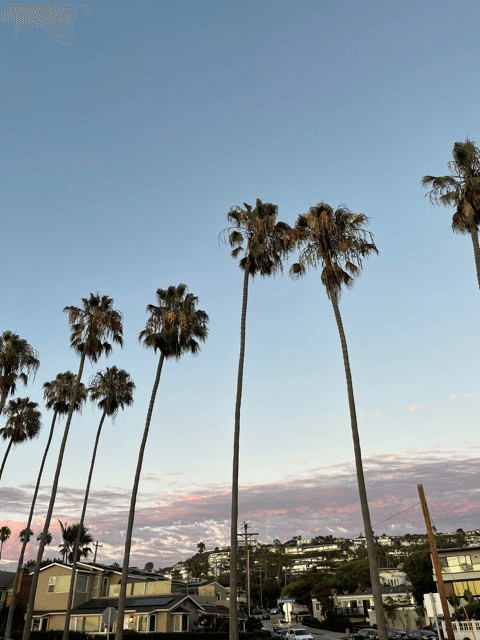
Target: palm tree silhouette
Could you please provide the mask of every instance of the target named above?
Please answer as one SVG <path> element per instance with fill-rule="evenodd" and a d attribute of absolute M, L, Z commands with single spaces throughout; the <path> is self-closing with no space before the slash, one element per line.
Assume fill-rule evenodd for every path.
<path fill-rule="evenodd" d="M 476 268 L 477 280 L 480 288 L 480 249 L 478 235 L 478 229 L 480 222 L 480 150 L 473 141 L 468 138 L 463 142 L 455 142 L 452 154 L 454 159 L 447 164 L 451 175 L 436 177 L 428 175 L 423 177 L 421 182 L 423 187 L 433 187 L 427 195 L 433 204 L 457 207 L 452 219 L 451 227 L 453 232 L 461 234 L 470 234 L 472 241 Z"/>
<path fill-rule="evenodd" d="M 133 392 L 136 386 L 126 371 L 113 366 L 97 373 L 90 384 L 89 393 L 91 400 L 96 401 L 98 406 L 102 411 L 101 417 L 97 432 L 87 483 L 78 531 L 73 550 L 73 560 L 72 573 L 64 625 L 63 640 L 68 640 L 69 635 L 70 621 L 74 592 L 75 575 L 81 540 L 87 504 L 100 435 L 105 417 L 108 416 L 115 420 L 119 410 L 133 404 Z"/>
<path fill-rule="evenodd" d="M 238 266 L 244 272 L 241 323 L 241 338 L 236 397 L 232 481 L 232 492 L 230 558 L 230 597 L 229 636 L 230 640 L 238 640 L 239 635 L 238 620 L 237 581 L 238 549 L 237 545 L 238 511 L 239 446 L 240 438 L 240 415 L 242 395 L 246 324 L 249 278 L 253 278 L 258 274 L 263 277 L 271 276 L 283 270 L 282 260 L 289 254 L 293 247 L 290 234 L 290 227 L 286 223 L 276 222 L 278 206 L 257 199 L 255 209 L 244 203 L 245 209 L 238 207 L 232 207 L 227 215 L 228 220 L 233 225 L 221 232 L 219 238 L 226 242 L 226 236 L 232 249 L 231 256 L 235 259 L 244 252 Z"/>
<path fill-rule="evenodd" d="M 2 526 L 0 529 L 0 560 L 1 558 L 2 551 L 3 549 L 3 545 L 9 538 L 11 534 L 11 529 L 7 526 Z"/>
<path fill-rule="evenodd" d="M 3 412 L 7 417 L 6 425 L 0 429 L 0 435 L 4 441 L 8 440 L 9 443 L 0 468 L 0 479 L 1 479 L 7 458 L 12 447 L 29 440 L 31 440 L 39 435 L 42 426 L 41 419 L 41 413 L 37 410 L 38 404 L 32 401 L 28 398 L 19 398 L 12 400 L 4 407 Z"/>
<path fill-rule="evenodd" d="M 59 453 L 50 500 L 41 541 L 40 542 L 33 575 L 22 640 L 29 640 L 31 630 L 35 597 L 41 563 L 46 537 L 50 523 L 56 496 L 61 468 L 67 439 L 79 389 L 85 361 L 87 356 L 92 363 L 96 363 L 101 355 L 110 355 L 112 348 L 109 339 L 123 347 L 123 331 L 122 316 L 120 312 L 112 308 L 114 300 L 108 296 L 90 294 L 90 298 L 82 298 L 82 307 L 66 306 L 63 311 L 68 313 L 68 319 L 71 330 L 70 343 L 76 354 L 80 356 L 80 362 Z"/>
<path fill-rule="evenodd" d="M 125 547 L 118 607 L 118 621 L 116 632 L 116 640 L 123 640 L 123 624 L 128 573 L 136 502 L 144 454 L 157 392 L 163 366 L 164 360 L 172 359 L 179 361 L 186 352 L 196 356 L 200 350 L 199 341 L 205 342 L 208 335 L 207 324 L 209 320 L 208 315 L 204 311 L 195 309 L 199 299 L 187 291 L 187 286 L 180 283 L 177 287 L 171 286 L 166 290 L 158 289 L 156 293 L 157 305 L 147 305 L 147 311 L 150 315 L 147 321 L 145 329 L 140 332 L 139 339 L 146 348 L 153 348 L 155 353 L 160 350 L 159 361 L 146 419 L 143 436 L 140 448 L 132 493 L 126 534 Z"/>
<path fill-rule="evenodd" d="M 30 528 L 33 518 L 34 510 L 46 460 L 52 440 L 57 417 L 67 415 L 69 411 L 71 398 L 76 384 L 76 376 L 68 370 L 64 373 L 59 373 L 54 380 L 43 384 L 44 396 L 47 410 L 53 409 L 53 416 L 48 439 L 42 459 L 32 500 L 26 528 Z M 13 625 L 17 588 L 22 568 L 27 541 L 23 542 L 20 553 L 12 589 L 12 593 L 5 633 L 5 637 L 10 638 Z M 74 404 L 74 411 L 80 412 L 86 398 L 86 387 L 81 383 L 78 389 L 76 400 Z M 52 534 L 48 531 L 45 538 L 45 544 L 49 545 L 52 540 Z M 37 541 L 41 542 L 42 534 L 37 535 Z"/>
<path fill-rule="evenodd" d="M 364 524 L 375 611 L 380 640 L 387 640 L 387 632 L 382 600 L 376 553 L 365 484 L 351 373 L 347 345 L 338 303 L 342 292 L 342 287 L 351 288 L 354 284 L 354 280 L 361 272 L 363 260 L 378 251 L 374 243 L 372 234 L 363 229 L 369 219 L 364 215 L 352 213 L 343 203 L 336 209 L 322 201 L 319 205 L 310 208 L 309 213 L 298 216 L 294 231 L 294 237 L 302 248 L 298 262 L 291 266 L 290 275 L 294 278 L 304 276 L 307 266 L 322 268 L 321 279 L 333 308 L 341 343 L 345 370 L 358 485 L 362 516 Z"/>
<path fill-rule="evenodd" d="M 17 382 L 20 381 L 27 385 L 29 377 L 32 373 L 34 377 L 40 365 L 38 357 L 38 352 L 31 347 L 26 340 L 20 338 L 19 335 L 7 330 L 0 335 L 0 414 L 2 413 L 7 399 L 9 395 L 13 395 L 16 391 Z"/>

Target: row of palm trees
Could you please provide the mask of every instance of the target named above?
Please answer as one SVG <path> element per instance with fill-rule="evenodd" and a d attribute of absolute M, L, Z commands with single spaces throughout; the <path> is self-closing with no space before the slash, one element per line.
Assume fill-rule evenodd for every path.
<path fill-rule="evenodd" d="M 298 217 L 294 227 L 277 221 L 278 206 L 257 199 L 255 206 L 232 207 L 227 217 L 231 224 L 218 238 L 229 243 L 243 273 L 243 290 L 240 350 L 235 407 L 232 488 L 230 581 L 230 640 L 238 640 L 237 589 L 238 472 L 239 466 L 240 423 L 249 281 L 257 275 L 266 277 L 283 271 L 283 263 L 295 249 L 299 251 L 298 259 L 289 270 L 293 279 L 305 276 L 308 267 L 321 268 L 321 279 L 332 307 L 342 347 L 360 501 L 380 640 L 387 640 L 374 542 L 365 484 L 352 380 L 346 339 L 339 304 L 343 289 L 352 287 L 363 267 L 363 261 L 372 254 L 379 254 L 372 233 L 364 229 L 369 219 L 363 214 L 352 213 L 344 203 L 335 209 L 323 201 Z M 22 640 L 29 639 L 38 574 L 54 505 L 62 462 L 73 413 L 79 410 L 88 393 L 94 399 L 102 398 L 102 414 L 95 443 L 80 524 L 83 523 L 98 442 L 104 418 L 108 415 L 114 417 L 118 409 L 131 404 L 134 385 L 127 373 L 114 367 L 107 369 L 98 382 L 104 390 L 109 388 L 108 377 L 123 378 L 123 400 L 104 391 L 95 396 L 80 383 L 86 357 L 94 364 L 103 355 L 107 356 L 113 351 L 109 340 L 123 347 L 123 327 L 121 313 L 113 309 L 113 298 L 93 294 L 82 300 L 82 307 L 66 307 L 71 331 L 70 345 L 80 358 L 78 374 L 70 376 L 64 412 L 67 417 L 46 518 L 39 546 Z M 156 290 L 157 304 L 148 306 L 149 319 L 138 337 L 144 346 L 158 352 L 157 370 L 145 422 L 131 497 L 126 534 L 118 610 L 118 619 L 123 621 L 136 500 L 147 439 L 157 392 L 165 360 L 178 360 L 186 353 L 197 354 L 208 333 L 208 315 L 195 307 L 199 299 L 187 292 L 186 284 Z M 464 143 L 455 143 L 454 161 L 449 164 L 451 175 L 442 177 L 424 176 L 422 184 L 433 187 L 429 194 L 433 203 L 457 206 L 451 225 L 455 232 L 470 233 L 473 242 L 477 274 L 480 287 L 480 250 L 478 246 L 478 227 L 480 220 L 480 151 L 468 138 Z M 30 347 L 30 358 L 10 365 L 10 382 L 0 381 L 0 395 L 4 406 L 13 384 L 38 370 L 38 360 Z M 67 640 L 80 529 L 74 557 L 69 603 L 63 639 Z M 123 624 L 118 624 L 115 640 L 123 639 Z M 0 355 L 1 375 L 5 371 Z M 12 628 L 7 626 L 7 638 Z"/>

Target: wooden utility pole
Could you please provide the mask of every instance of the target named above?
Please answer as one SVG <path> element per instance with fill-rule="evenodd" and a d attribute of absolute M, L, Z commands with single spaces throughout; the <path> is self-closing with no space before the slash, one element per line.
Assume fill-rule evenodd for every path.
<path fill-rule="evenodd" d="M 247 613 L 250 618 L 250 586 L 249 563 L 249 550 L 248 539 L 253 536 L 257 536 L 259 533 L 248 533 L 248 528 L 250 525 L 244 521 L 244 533 L 237 534 L 239 537 L 244 538 L 245 542 L 246 556 L 246 581 L 247 603 Z"/>
<path fill-rule="evenodd" d="M 103 548 L 103 545 L 100 545 L 98 541 L 94 543 L 95 549 L 93 564 L 97 563 L 96 562 L 97 554 L 98 547 Z"/>
<path fill-rule="evenodd" d="M 422 484 L 418 484 L 417 486 L 427 531 L 434 568 L 437 580 L 437 586 L 441 602 L 444 615 L 444 619 L 447 632 L 448 640 L 454 640 L 454 634 L 446 596 L 442 573 L 437 552 L 434 534 L 432 528 L 430 517 Z"/>

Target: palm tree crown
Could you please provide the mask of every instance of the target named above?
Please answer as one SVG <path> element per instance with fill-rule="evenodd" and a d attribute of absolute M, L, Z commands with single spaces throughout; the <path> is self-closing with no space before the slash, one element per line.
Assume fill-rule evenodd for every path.
<path fill-rule="evenodd" d="M 291 266 L 290 274 L 294 279 L 305 275 L 307 266 L 322 267 L 321 279 L 326 289 L 328 297 L 339 299 L 341 294 L 342 286 L 349 288 L 353 287 L 355 277 L 360 273 L 363 267 L 363 259 L 378 251 L 373 241 L 373 234 L 363 229 L 369 218 L 363 214 L 354 214 L 343 203 L 335 210 L 324 201 L 309 209 L 309 213 L 299 215 L 295 224 L 294 235 L 295 240 L 302 248 L 298 262 Z"/>
<path fill-rule="evenodd" d="M 71 398 L 75 389 L 76 377 L 71 371 L 57 374 L 56 378 L 50 382 L 43 383 L 44 397 L 47 409 L 53 409 L 56 414 L 63 415 L 67 415 L 70 408 Z M 74 412 L 80 412 L 87 398 L 87 390 L 84 384 L 80 383 L 74 406 Z"/>
<path fill-rule="evenodd" d="M 27 528 L 23 528 L 19 533 L 19 540 L 23 543 L 26 538 L 27 540 L 27 544 L 33 534 L 33 531 L 30 529 L 28 529 L 28 536 L 27 533 Z"/>
<path fill-rule="evenodd" d="M 148 348 L 158 349 L 166 359 L 174 359 L 178 361 L 184 353 L 190 352 L 194 356 L 200 352 L 199 341 L 205 342 L 208 335 L 207 323 L 209 319 L 205 311 L 195 309 L 199 298 L 187 292 L 187 286 L 181 283 L 177 286 L 169 286 L 166 290 L 158 289 L 156 293 L 158 305 L 147 305 L 147 311 L 150 315 L 145 328 L 139 334 L 139 340 Z"/>
<path fill-rule="evenodd" d="M 107 356 L 112 352 L 112 346 L 106 339 L 111 339 L 116 343 L 123 347 L 123 337 L 122 314 L 118 311 L 112 309 L 113 299 L 107 296 L 102 296 L 90 294 L 90 298 L 82 298 L 83 308 L 72 306 L 66 306 L 63 311 L 68 313 L 71 330 L 70 342 L 71 346 L 78 355 L 84 355 L 95 363 L 103 353 Z"/>
<path fill-rule="evenodd" d="M 13 395 L 16 391 L 16 385 L 19 380 L 27 385 L 29 376 L 36 373 L 40 364 L 38 357 L 38 352 L 31 347 L 26 340 L 22 339 L 16 334 L 7 330 L 0 337 L 0 402 L 3 404 L 9 395 Z M 0 405 L 0 412 L 2 408 Z"/>
<path fill-rule="evenodd" d="M 257 198 L 255 209 L 244 202 L 245 209 L 238 207 L 232 207 L 227 215 L 228 221 L 234 224 L 220 233 L 219 237 L 223 242 L 228 235 L 228 242 L 233 249 L 230 255 L 236 259 L 243 251 L 243 256 L 238 265 L 245 272 L 248 263 L 249 274 L 252 278 L 259 274 L 263 277 L 274 275 L 279 271 L 283 271 L 282 258 L 290 252 L 293 248 L 289 225 L 283 222 L 276 222 L 278 211 L 278 206 L 270 203 L 264 203 Z"/>
<path fill-rule="evenodd" d="M 74 550 L 79 528 L 79 523 L 68 526 L 59 520 L 62 536 L 62 543 L 59 547 L 60 551 L 65 559 L 71 564 L 74 559 Z M 88 545 L 93 544 L 93 536 L 88 531 L 87 527 L 82 524 L 82 532 L 80 538 L 80 545 L 77 562 L 80 556 L 86 558 L 93 551 Z"/>
<path fill-rule="evenodd" d="M 124 408 L 133 404 L 133 392 L 136 387 L 129 374 L 124 370 L 115 366 L 106 368 L 105 372 L 99 370 L 90 383 L 89 392 L 92 401 L 98 401 L 98 407 L 103 410 L 106 415 L 115 418 L 119 410 Z"/>
<path fill-rule="evenodd" d="M 11 440 L 13 445 L 19 444 L 38 436 L 42 427 L 41 418 L 41 412 L 37 410 L 38 404 L 32 401 L 28 398 L 19 398 L 9 401 L 3 412 L 7 417 L 6 425 L 0 429 L 0 436 L 5 440 Z"/>
<path fill-rule="evenodd" d="M 11 529 L 7 526 L 5 525 L 0 528 L 0 560 L 4 542 L 6 542 L 9 538 L 11 534 Z"/>
<path fill-rule="evenodd" d="M 472 227 L 478 228 L 480 221 L 480 150 L 473 141 L 468 138 L 463 142 L 455 142 L 452 154 L 454 159 L 447 164 L 451 175 L 436 177 L 428 175 L 422 178 L 422 187 L 433 187 L 427 195 L 433 204 L 441 204 L 445 206 L 456 206 L 457 210 L 452 219 L 452 231 L 463 234 L 471 233 Z"/>

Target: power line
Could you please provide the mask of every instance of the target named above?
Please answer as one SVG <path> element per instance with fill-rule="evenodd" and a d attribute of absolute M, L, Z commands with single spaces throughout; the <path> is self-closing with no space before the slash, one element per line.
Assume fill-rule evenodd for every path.
<path fill-rule="evenodd" d="M 418 502 L 413 505 L 379 522 L 373 525 L 372 528 L 377 526 L 391 519 L 420 504 L 420 502 Z M 363 532 L 363 530 L 359 533 L 358 537 L 360 537 Z"/>

